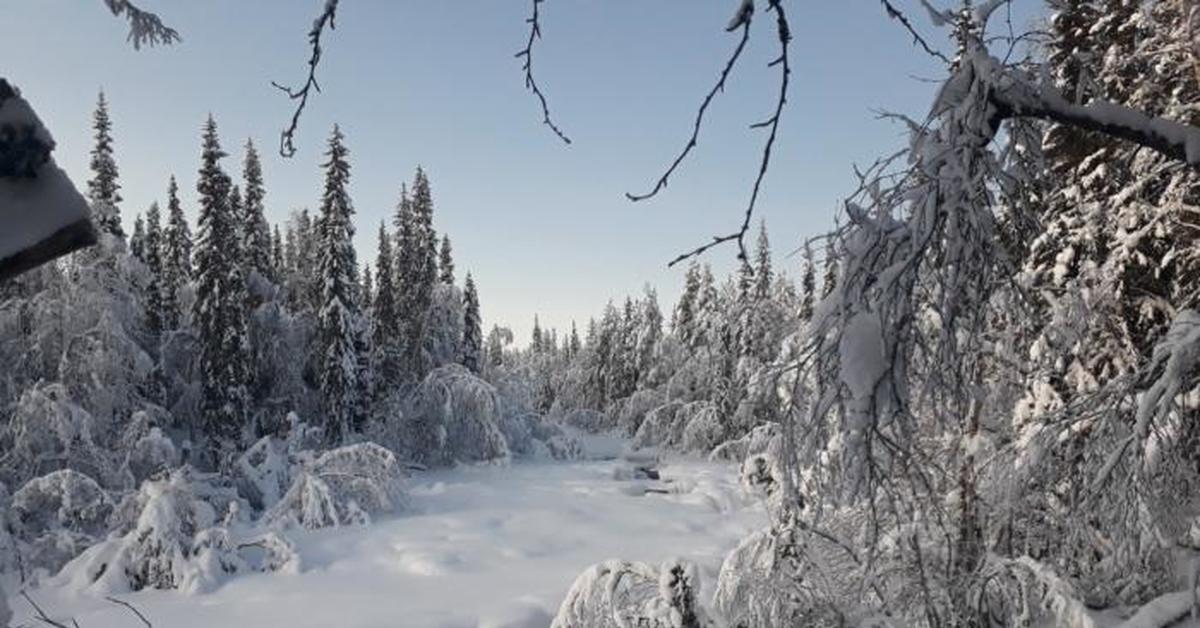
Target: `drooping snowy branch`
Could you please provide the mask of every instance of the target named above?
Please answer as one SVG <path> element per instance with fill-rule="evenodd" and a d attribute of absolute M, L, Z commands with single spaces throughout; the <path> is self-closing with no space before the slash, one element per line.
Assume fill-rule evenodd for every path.
<path fill-rule="evenodd" d="M 934 57 L 941 60 L 947 64 L 951 64 L 951 60 L 940 51 L 930 45 L 926 39 L 918 32 L 907 16 L 888 0 L 880 0 L 888 17 L 899 22 L 909 33 L 913 38 L 914 45 L 920 46 L 925 52 Z"/>
<path fill-rule="evenodd" d="M 127 0 L 105 0 L 106 4 L 115 17 L 124 16 L 128 21 L 130 28 L 127 40 L 132 43 L 135 49 L 139 49 L 144 45 L 152 47 L 158 45 L 170 45 L 182 40 L 176 30 L 165 25 L 159 17 L 154 13 L 142 10 Z"/>
<path fill-rule="evenodd" d="M 541 107 L 543 118 L 543 123 L 550 128 L 555 135 L 565 143 L 569 145 L 571 141 L 552 119 L 547 99 L 538 85 L 533 72 L 533 54 L 535 42 L 541 38 L 541 30 L 539 5 L 546 0 L 532 0 L 532 13 L 526 20 L 530 27 L 527 45 L 513 56 L 519 59 L 523 59 L 522 68 L 524 72 L 526 89 L 533 93 Z"/>
<path fill-rule="evenodd" d="M 321 91 L 315 75 L 322 55 L 321 38 L 327 26 L 329 30 L 335 30 L 335 18 L 338 0 L 325 0 L 323 10 L 314 21 L 308 35 L 311 51 L 308 63 L 308 74 L 303 86 L 297 89 L 285 86 L 273 81 L 272 85 L 286 94 L 290 100 L 297 101 L 289 126 L 281 132 L 280 147 L 280 154 L 285 157 L 292 157 L 295 153 L 294 136 L 298 126 L 300 117 L 306 106 L 312 90 Z"/>

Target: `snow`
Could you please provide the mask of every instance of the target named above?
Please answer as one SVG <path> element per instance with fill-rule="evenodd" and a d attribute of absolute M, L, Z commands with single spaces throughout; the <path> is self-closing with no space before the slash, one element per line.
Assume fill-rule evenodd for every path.
<path fill-rule="evenodd" d="M 120 596 L 136 605 L 155 625 L 181 628 L 221 626 L 356 627 L 370 626 L 515 628 L 548 626 L 573 581 L 594 564 L 615 558 L 657 565 L 675 557 L 696 565 L 703 600 L 710 600 L 724 556 L 743 538 L 768 523 L 763 507 L 739 488 L 736 464 L 672 458 L 659 467 L 663 480 L 619 480 L 621 468 L 634 464 L 627 458 L 566 462 L 518 462 L 506 467 L 478 466 L 422 473 L 409 479 L 409 511 L 393 518 L 376 518 L 370 526 L 288 531 L 302 566 L 297 573 L 236 575 L 212 592 L 190 595 L 169 591 L 146 591 Z M 76 592 L 63 583 L 32 591 L 34 598 L 55 617 L 73 616 L 86 628 L 128 628 L 129 613 L 94 594 Z M 10 599 L 18 624 L 31 621 L 29 605 L 16 597 Z M 615 446 L 613 438 L 601 438 L 586 444 L 590 452 L 608 455 Z"/>
<path fill-rule="evenodd" d="M 63 171 L 51 159 L 36 170 L 36 178 L 20 178 L 0 177 L 0 208 L 6 216 L 19 217 L 0 231 L 0 262 L 49 238 L 59 230 L 77 221 L 86 219 L 89 213 L 86 203 Z M 0 128 L 12 130 L 24 127 L 33 128 L 37 139 L 53 147 L 53 140 L 30 106 L 19 94 L 0 101 Z"/>

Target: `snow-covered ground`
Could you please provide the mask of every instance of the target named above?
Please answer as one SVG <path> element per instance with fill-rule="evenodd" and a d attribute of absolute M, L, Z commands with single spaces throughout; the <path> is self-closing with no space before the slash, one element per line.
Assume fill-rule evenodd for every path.
<path fill-rule="evenodd" d="M 708 596 L 724 555 L 745 535 L 767 523 L 763 507 L 740 491 L 735 465 L 673 459 L 663 463 L 661 482 L 628 479 L 629 463 L 618 460 L 596 460 L 566 463 L 516 463 L 509 467 L 477 467 L 422 473 L 411 479 L 412 508 L 408 513 L 363 527 L 291 533 L 303 558 L 300 574 L 238 575 L 210 594 L 188 596 L 175 592 L 149 591 L 120 597 L 133 603 L 159 628 L 209 628 L 217 626 L 366 627 L 547 627 L 574 578 L 590 564 L 614 557 L 657 563 L 677 555 L 699 564 Z M 56 617 L 74 616 L 82 628 L 130 628 L 141 624 L 128 611 L 97 597 L 44 588 L 30 592 L 38 603 Z M 12 598 L 15 625 L 34 625 L 27 602 Z M 646 492 L 647 487 L 669 493 Z"/>

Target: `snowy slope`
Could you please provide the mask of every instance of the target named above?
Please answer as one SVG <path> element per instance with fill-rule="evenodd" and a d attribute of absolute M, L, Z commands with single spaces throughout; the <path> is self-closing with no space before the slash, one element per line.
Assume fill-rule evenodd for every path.
<path fill-rule="evenodd" d="M 302 557 L 302 573 L 238 576 L 210 594 L 189 596 L 174 592 L 144 592 L 122 597 L 135 603 L 157 626 L 184 628 L 220 626 L 355 627 L 546 627 L 574 578 L 590 564 L 614 557 L 655 563 L 676 555 L 699 563 L 707 597 L 723 557 L 746 534 L 765 525 L 766 513 L 739 490 L 734 465 L 679 460 L 662 466 L 663 482 L 624 480 L 627 464 L 613 460 L 570 463 L 517 464 L 511 467 L 479 467 L 427 473 L 413 478 L 413 513 L 364 527 L 293 534 Z M 125 610 L 97 598 L 44 588 L 32 593 L 40 605 L 63 617 L 74 615 L 84 628 L 128 628 L 134 618 Z M 12 598 L 15 624 L 29 621 L 29 605 Z M 644 493 L 647 487 L 672 491 L 668 494 Z"/>

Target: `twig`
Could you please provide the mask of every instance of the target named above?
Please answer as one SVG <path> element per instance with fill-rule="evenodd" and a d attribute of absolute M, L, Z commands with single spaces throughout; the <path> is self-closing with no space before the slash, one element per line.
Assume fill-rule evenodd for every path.
<path fill-rule="evenodd" d="M 753 214 L 763 181 L 770 165 L 773 147 L 786 103 L 790 77 L 789 53 L 791 38 L 790 27 L 781 0 L 769 0 L 768 10 L 776 13 L 777 36 L 780 44 L 780 55 L 767 66 L 770 67 L 778 66 L 781 72 L 779 92 L 774 112 L 769 118 L 761 122 L 751 125 L 752 129 L 768 128 L 770 131 L 764 147 L 759 169 L 748 205 L 745 210 L 743 221 L 738 231 L 724 236 L 714 236 L 712 241 L 689 252 L 680 255 L 668 263 L 668 268 L 688 259 L 702 254 L 708 250 L 725 242 L 736 241 L 739 249 L 738 258 L 743 261 L 748 258 L 744 239 L 749 230 Z M 661 184 L 665 186 L 665 176 Z M 743 28 L 749 28 L 747 23 Z"/>
<path fill-rule="evenodd" d="M 297 90 L 272 81 L 271 85 L 284 92 L 290 99 L 299 101 L 290 121 L 290 125 L 281 132 L 280 151 L 281 156 L 289 158 L 295 155 L 294 136 L 302 113 L 306 106 L 311 90 L 315 89 L 319 93 L 321 89 L 315 77 L 316 71 L 322 55 L 321 38 L 326 26 L 331 30 L 335 30 L 335 16 L 338 0 L 325 0 L 325 5 L 322 12 L 313 23 L 312 28 L 307 35 L 312 50 L 308 65 L 308 75 L 303 87 Z"/>
<path fill-rule="evenodd" d="M 905 15 L 888 0 L 880 0 L 889 18 L 896 20 L 912 35 L 914 45 L 918 45 L 925 50 L 926 53 L 943 61 L 948 65 L 952 63 L 950 59 L 929 44 L 919 33 Z"/>
<path fill-rule="evenodd" d="M 534 42 L 541 38 L 541 33 L 539 15 L 539 5 L 546 0 L 532 0 L 532 15 L 525 21 L 531 25 L 526 47 L 516 53 L 515 57 L 524 59 L 522 68 L 525 73 L 525 87 L 534 94 L 540 103 L 543 115 L 543 123 L 547 126 L 565 143 L 569 145 L 571 141 L 557 125 L 552 120 L 547 100 L 536 82 L 532 68 Z"/>
<path fill-rule="evenodd" d="M 704 98 L 695 118 L 691 136 L 685 146 L 665 172 L 658 180 L 650 192 L 642 194 L 625 193 L 628 199 L 635 202 L 645 200 L 655 196 L 667 186 L 669 178 L 681 164 L 696 145 L 703 120 L 709 106 L 719 92 L 723 92 L 726 82 L 745 47 L 749 38 L 751 20 L 748 13 L 732 26 L 741 29 L 741 37 L 733 52 L 727 61 L 716 83 Z"/>
<path fill-rule="evenodd" d="M 37 619 L 47 625 L 57 628 L 72 628 L 62 623 L 54 620 L 48 617 L 43 610 L 32 598 L 26 591 L 21 591 L 21 594 L 31 606 L 37 614 Z M 73 628 L 78 628 L 78 624 L 72 619 Z"/>
<path fill-rule="evenodd" d="M 153 628 L 152 624 L 138 609 L 128 602 L 110 596 L 106 596 L 105 599 L 113 604 L 125 607 L 132 613 L 148 628 Z"/>

